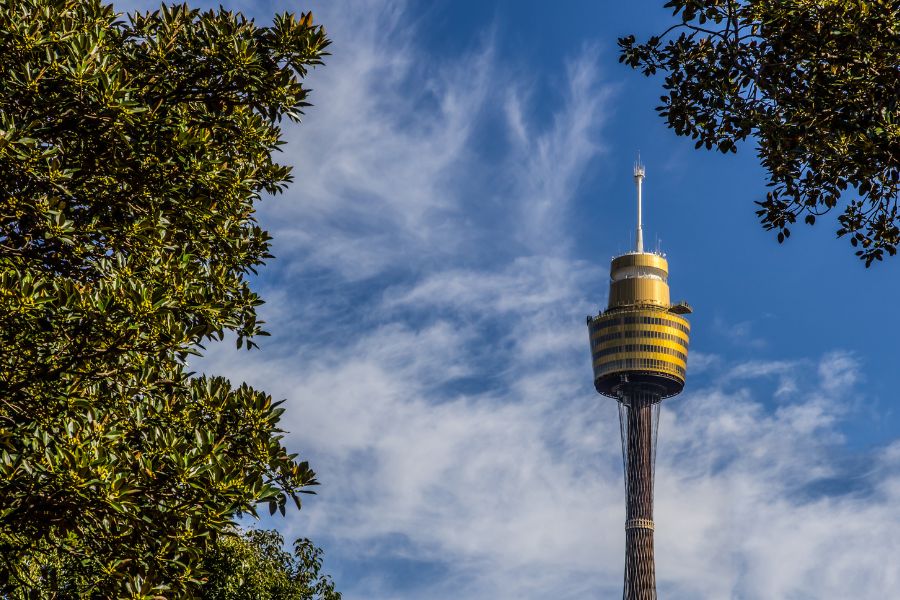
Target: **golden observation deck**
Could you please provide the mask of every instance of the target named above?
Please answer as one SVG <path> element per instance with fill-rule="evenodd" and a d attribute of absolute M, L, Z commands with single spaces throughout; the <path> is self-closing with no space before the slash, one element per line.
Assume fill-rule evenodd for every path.
<path fill-rule="evenodd" d="M 685 383 L 690 327 L 689 322 L 682 316 L 692 311 L 686 303 L 671 304 L 668 282 L 668 263 L 663 256 L 655 253 L 631 252 L 613 259 L 610 272 L 610 288 L 608 309 L 595 317 L 588 317 L 588 323 L 593 359 L 594 382 L 598 392 L 609 397 L 620 398 L 619 388 L 625 383 L 643 383 L 659 388 L 660 399 L 680 393 Z"/>
<path fill-rule="evenodd" d="M 639 160 L 635 167 L 634 176 L 637 189 L 637 222 L 635 251 L 614 258 L 611 263 L 609 301 L 607 309 L 595 317 L 588 317 L 595 386 L 600 394 L 626 401 L 624 390 L 636 391 L 634 384 L 641 384 L 643 390 L 660 399 L 678 394 L 685 384 L 690 327 L 689 322 L 682 315 L 690 313 L 691 309 L 685 302 L 671 304 L 668 282 L 668 262 L 660 253 L 644 252 L 642 226 L 642 183 L 646 172 Z"/>

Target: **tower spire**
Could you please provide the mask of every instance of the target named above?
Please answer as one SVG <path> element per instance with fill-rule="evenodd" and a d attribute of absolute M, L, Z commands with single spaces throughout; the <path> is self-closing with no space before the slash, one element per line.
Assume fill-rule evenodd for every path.
<path fill-rule="evenodd" d="M 636 253 L 643 253 L 642 214 L 642 182 L 645 176 L 645 169 L 640 159 L 640 153 L 638 153 L 638 157 L 634 165 L 634 175 L 637 191 L 637 218 L 636 241 Z"/>

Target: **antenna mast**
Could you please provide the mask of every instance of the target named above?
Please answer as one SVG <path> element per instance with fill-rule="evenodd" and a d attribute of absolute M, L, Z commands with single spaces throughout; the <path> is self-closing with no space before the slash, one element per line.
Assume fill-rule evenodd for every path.
<path fill-rule="evenodd" d="M 638 158 L 634 166 L 634 177 L 637 189 L 637 219 L 636 242 L 636 253 L 643 253 L 642 217 L 642 182 L 645 176 L 645 169 L 640 160 L 640 156 L 638 153 Z"/>

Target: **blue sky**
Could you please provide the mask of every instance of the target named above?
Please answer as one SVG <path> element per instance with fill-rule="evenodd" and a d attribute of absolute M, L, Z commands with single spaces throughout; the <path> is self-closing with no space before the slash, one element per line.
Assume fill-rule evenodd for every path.
<path fill-rule="evenodd" d="M 661 85 L 617 64 L 616 36 L 661 31 L 669 16 L 659 2 L 517 2 L 341 0 L 309 3 L 226 1 L 265 23 L 277 11 L 312 9 L 333 38 L 332 57 L 309 77 L 313 104 L 301 126 L 287 128 L 284 159 L 295 166 L 296 182 L 286 194 L 262 202 L 258 218 L 274 234 L 274 259 L 255 283 L 268 302 L 261 311 L 271 333 L 258 352 L 236 352 L 231 344 L 212 348 L 201 368 L 255 385 L 287 401 L 288 445 L 313 463 L 323 484 L 301 511 L 260 524 L 277 527 L 288 537 L 309 536 L 326 549 L 326 567 L 348 600 L 610 598 L 622 593 L 624 498 L 616 408 L 593 391 L 585 317 L 606 303 L 609 258 L 632 245 L 634 198 L 631 165 L 638 150 L 645 164 L 645 239 L 669 255 L 673 297 L 687 299 L 695 308 L 687 389 L 662 407 L 657 470 L 657 575 L 662 598 L 831 599 L 891 597 L 900 579 L 900 527 L 900 416 L 894 408 L 900 259 L 865 270 L 844 240 L 835 240 L 836 219 L 798 227 L 784 246 L 757 225 L 753 202 L 765 195 L 764 177 L 750 144 L 729 157 L 701 151 L 669 132 L 654 111 Z M 155 3 L 129 2 L 116 8 L 153 7 Z"/>

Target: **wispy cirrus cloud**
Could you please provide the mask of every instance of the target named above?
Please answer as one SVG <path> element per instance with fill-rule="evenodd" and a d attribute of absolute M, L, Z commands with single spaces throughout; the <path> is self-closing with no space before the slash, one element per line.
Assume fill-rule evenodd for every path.
<path fill-rule="evenodd" d="M 315 103 L 304 126 L 287 132 L 299 182 L 284 199 L 277 199 L 262 210 L 273 226 L 278 252 L 285 257 L 281 264 L 296 272 L 318 267 L 352 279 L 376 276 L 385 270 L 465 253 L 480 233 L 471 229 L 465 207 L 485 200 L 465 196 L 467 178 L 483 175 L 471 142 L 477 126 L 490 107 L 488 100 L 499 82 L 490 37 L 457 61 L 437 64 L 419 59 L 412 30 L 399 22 L 407 15 L 401 2 L 366 2 L 356 11 L 322 8 L 335 47 L 326 69 L 314 73 Z"/>

